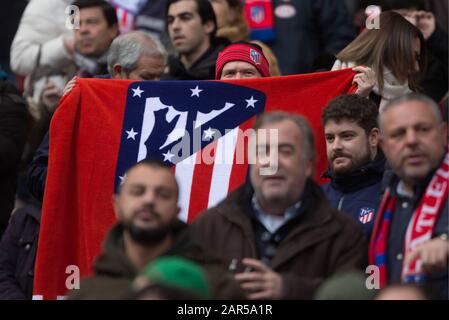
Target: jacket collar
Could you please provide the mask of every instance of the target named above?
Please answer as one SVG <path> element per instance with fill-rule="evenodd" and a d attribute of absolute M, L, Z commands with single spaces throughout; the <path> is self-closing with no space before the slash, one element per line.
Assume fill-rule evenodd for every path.
<path fill-rule="evenodd" d="M 118 221 L 112 228 L 108 234 L 104 243 L 104 249 L 97 259 L 94 267 L 96 274 L 100 274 L 118 277 L 132 278 L 136 276 L 137 271 L 126 254 L 124 248 L 124 228 Z M 176 255 L 197 249 L 198 245 L 191 239 L 187 226 L 184 222 L 178 221 L 174 227 L 172 233 L 173 239 L 172 246 L 162 255 Z"/>
<path fill-rule="evenodd" d="M 221 51 L 224 47 L 230 43 L 227 39 L 221 38 L 216 38 L 212 45 L 207 49 L 203 55 L 198 58 L 198 60 L 193 63 L 191 67 L 187 70 L 184 65 L 181 61 L 179 57 L 175 56 L 169 56 L 169 74 L 176 78 L 180 77 L 191 79 L 196 79 L 200 80 L 207 79 L 211 80 L 215 78 L 215 65 L 217 56 L 219 51 Z"/>
<path fill-rule="evenodd" d="M 297 220 L 297 225 L 280 244 L 278 249 L 281 248 L 285 254 L 281 255 L 276 255 L 273 260 L 271 267 L 276 268 L 283 264 L 303 250 L 339 232 L 340 228 L 339 224 L 329 224 L 333 217 L 336 211 L 330 207 L 321 188 L 314 181 L 308 180 L 306 188 L 307 191 L 301 199 L 303 204 L 300 208 L 302 212 Z M 247 183 L 235 191 L 225 200 L 219 206 L 218 214 L 222 214 L 224 218 L 237 225 L 242 229 L 249 242 L 256 257 L 256 250 L 254 244 L 254 233 L 249 212 L 251 212 L 251 198 L 255 190 Z M 295 238 L 300 238 L 301 241 L 296 241 Z"/>
<path fill-rule="evenodd" d="M 30 216 L 35 219 L 38 223 L 40 223 L 41 217 L 41 209 L 35 208 L 35 207 L 30 205 L 30 206 L 27 207 L 26 214 Z"/>
<path fill-rule="evenodd" d="M 329 215 L 328 213 L 321 210 L 315 214 L 310 214 L 311 211 L 315 211 L 323 202 L 327 207 L 328 205 L 323 192 L 317 184 L 310 179 L 306 184 L 304 192 L 300 200 L 302 204 L 299 210 L 304 211 L 304 218 L 302 222 L 305 225 L 310 225 L 312 226 L 321 224 L 327 220 Z M 233 207 L 240 210 L 221 210 L 222 213 L 225 214 L 226 218 L 236 223 L 244 224 L 244 221 L 248 220 L 249 214 L 242 215 L 241 212 L 249 213 L 252 212 L 251 202 L 254 192 L 254 190 L 248 182 L 247 183 L 232 193 L 227 200 L 222 203 L 226 208 Z"/>
<path fill-rule="evenodd" d="M 382 151 L 379 148 L 375 159 L 351 172 L 347 174 L 341 175 L 336 175 L 329 169 L 321 176 L 323 177 L 331 179 L 331 186 L 335 189 L 339 190 L 343 192 L 350 192 L 362 189 L 368 186 L 378 183 L 382 181 L 383 174 L 385 170 L 386 163 L 386 159 Z"/>

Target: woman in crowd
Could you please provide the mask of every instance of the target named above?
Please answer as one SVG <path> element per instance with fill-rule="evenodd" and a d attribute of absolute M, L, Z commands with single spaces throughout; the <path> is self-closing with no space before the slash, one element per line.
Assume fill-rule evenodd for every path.
<path fill-rule="evenodd" d="M 391 11 L 382 12 L 378 17 L 379 21 L 379 25 L 371 29 L 366 29 L 351 43 L 337 55 L 337 59 L 332 70 L 337 70 L 345 68 L 364 65 L 369 67 L 375 72 L 376 78 L 376 83 L 373 89 L 374 93 L 370 96 L 380 105 L 380 111 L 389 100 L 417 90 L 418 90 L 418 82 L 425 70 L 426 62 L 426 54 L 424 38 L 420 30 L 409 22 L 398 13 Z"/>

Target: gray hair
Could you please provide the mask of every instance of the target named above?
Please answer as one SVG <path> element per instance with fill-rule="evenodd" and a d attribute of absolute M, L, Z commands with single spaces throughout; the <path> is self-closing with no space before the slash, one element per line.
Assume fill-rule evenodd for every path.
<path fill-rule="evenodd" d="M 133 31 L 119 36 L 113 40 L 109 50 L 107 59 L 108 71 L 112 75 L 114 64 L 120 64 L 125 72 L 130 73 L 137 67 L 137 63 L 140 57 L 145 56 L 159 58 L 163 58 L 165 63 L 167 59 L 167 53 L 164 47 L 159 40 L 152 37 L 146 33 L 141 31 Z"/>
<path fill-rule="evenodd" d="M 435 101 L 425 95 L 417 93 L 411 93 L 406 95 L 405 95 L 392 100 L 386 104 L 382 112 L 378 116 L 378 124 L 382 133 L 383 131 L 383 116 L 385 112 L 400 104 L 411 102 L 420 102 L 428 106 L 433 114 L 437 124 L 442 124 L 442 117 L 440 109 Z"/>
<path fill-rule="evenodd" d="M 285 120 L 289 120 L 295 123 L 300 131 L 303 135 L 304 147 L 302 151 L 303 157 L 305 160 L 314 161 L 315 159 L 315 152 L 314 133 L 307 120 L 302 116 L 285 112 L 276 111 L 274 112 L 270 112 L 264 113 L 257 118 L 253 127 L 254 130 L 257 130 L 266 124 L 277 123 Z"/>

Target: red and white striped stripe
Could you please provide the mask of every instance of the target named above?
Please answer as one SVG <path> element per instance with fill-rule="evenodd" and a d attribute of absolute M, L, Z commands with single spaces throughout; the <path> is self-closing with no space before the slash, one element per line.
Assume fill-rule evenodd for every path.
<path fill-rule="evenodd" d="M 238 127 L 205 148 L 179 163 L 175 167 L 175 173 L 180 189 L 180 195 L 179 204 L 181 211 L 179 216 L 182 221 L 190 222 L 204 209 L 212 207 L 216 205 L 226 197 L 229 191 L 235 189 L 235 183 L 233 183 L 231 178 L 235 165 L 235 155 L 239 132 Z"/>

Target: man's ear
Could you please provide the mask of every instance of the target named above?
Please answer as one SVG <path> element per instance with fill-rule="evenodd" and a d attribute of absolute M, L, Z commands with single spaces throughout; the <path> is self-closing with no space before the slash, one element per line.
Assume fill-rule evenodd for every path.
<path fill-rule="evenodd" d="M 207 21 L 204 25 L 205 30 L 207 34 L 211 34 L 213 31 L 215 27 L 215 23 L 211 20 Z"/>
<path fill-rule="evenodd" d="M 111 41 L 116 37 L 119 35 L 119 28 L 118 24 L 114 24 L 113 26 L 109 27 L 109 31 L 108 32 L 111 39 Z"/>
<path fill-rule="evenodd" d="M 370 133 L 368 138 L 369 140 L 369 144 L 371 148 L 377 148 L 379 145 L 380 136 L 380 132 L 379 128 L 373 128 Z"/>
<path fill-rule="evenodd" d="M 114 79 L 120 80 L 123 79 L 122 74 L 122 66 L 119 64 L 114 64 L 112 68 L 112 72 L 111 77 Z"/>

